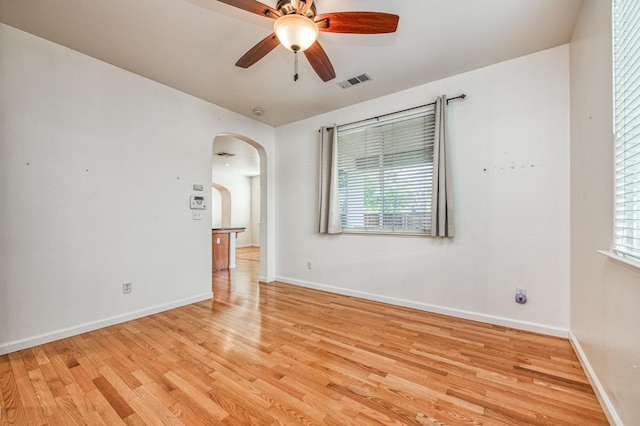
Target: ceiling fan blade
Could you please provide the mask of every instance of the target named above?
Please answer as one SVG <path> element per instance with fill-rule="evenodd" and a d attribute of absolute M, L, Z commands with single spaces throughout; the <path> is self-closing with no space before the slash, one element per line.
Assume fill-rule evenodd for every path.
<path fill-rule="evenodd" d="M 257 1 L 253 0 L 218 0 L 221 2 L 244 10 L 250 12 L 263 16 L 269 17 L 274 19 L 281 16 L 281 13 L 275 9 L 267 5 Z"/>
<path fill-rule="evenodd" d="M 374 12 L 337 12 L 318 15 L 314 20 L 318 25 L 319 31 L 338 33 L 365 34 L 391 33 L 396 31 L 399 19 L 399 16 L 391 14 Z"/>
<path fill-rule="evenodd" d="M 336 77 L 335 72 L 329 59 L 324 50 L 317 41 L 313 45 L 304 51 L 306 57 L 315 71 L 321 79 L 326 82 Z"/>
<path fill-rule="evenodd" d="M 265 56 L 277 46 L 279 45 L 279 41 L 275 33 L 271 34 L 257 44 L 243 55 L 236 63 L 235 65 L 243 68 L 247 68 L 254 64 Z"/>

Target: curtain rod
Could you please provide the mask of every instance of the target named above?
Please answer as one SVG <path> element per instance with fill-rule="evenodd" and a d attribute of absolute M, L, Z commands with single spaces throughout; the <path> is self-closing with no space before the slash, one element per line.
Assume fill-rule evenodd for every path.
<path fill-rule="evenodd" d="M 430 103 L 394 112 L 373 117 L 339 125 L 335 127 L 340 127 L 347 126 L 371 120 L 378 120 L 384 117 L 401 113 L 428 106 L 435 105 L 436 101 Z M 449 101 L 466 98 L 466 94 L 462 94 L 451 98 L 447 98 L 446 102 L 449 103 Z"/>

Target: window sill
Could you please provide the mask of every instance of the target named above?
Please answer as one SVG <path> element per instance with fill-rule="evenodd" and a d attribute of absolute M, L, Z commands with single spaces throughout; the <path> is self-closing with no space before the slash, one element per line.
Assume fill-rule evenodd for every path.
<path fill-rule="evenodd" d="M 598 252 L 603 255 L 608 257 L 616 261 L 635 268 L 640 270 L 640 263 L 628 259 L 618 255 L 615 253 L 609 250 L 599 250 Z"/>
<path fill-rule="evenodd" d="M 385 236 L 393 236 L 416 237 L 427 237 L 432 238 L 431 233 L 411 233 L 407 232 L 403 233 L 399 232 L 385 232 L 381 231 L 379 232 L 367 231 L 347 230 L 343 230 L 341 234 L 360 235 Z"/>

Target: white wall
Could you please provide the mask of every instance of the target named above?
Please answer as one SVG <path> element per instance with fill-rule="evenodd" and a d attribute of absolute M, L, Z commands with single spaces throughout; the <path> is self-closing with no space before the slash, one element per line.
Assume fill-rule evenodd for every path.
<path fill-rule="evenodd" d="M 558 335 L 567 335 L 569 314 L 569 50 L 567 45 L 474 71 L 281 127 L 276 129 L 277 199 L 277 275 L 282 281 L 380 300 Z M 430 102 L 443 92 L 452 97 L 466 92 L 468 99 L 449 103 L 450 141 L 453 161 L 457 236 L 451 240 L 409 237 L 346 235 L 328 236 L 317 233 L 319 126 L 358 120 Z M 515 287 L 527 287 L 529 301 L 525 306 L 514 303 Z M 313 269 L 307 270 L 307 260 L 312 261 Z M 365 85 L 348 90 L 367 90 Z"/>
<path fill-rule="evenodd" d="M 251 204 L 252 199 L 251 192 L 251 178 L 246 176 L 222 172 L 214 170 L 212 176 L 214 183 L 221 185 L 229 190 L 231 205 L 231 222 L 229 226 L 234 227 L 246 227 L 245 232 L 237 234 L 236 247 L 246 247 L 251 245 L 252 239 Z M 220 208 L 219 204 L 216 208 Z"/>
<path fill-rule="evenodd" d="M 188 203 L 194 183 L 210 186 L 212 143 L 219 132 L 232 132 L 246 136 L 264 146 L 264 170 L 273 171 L 273 128 L 5 25 L 0 26 L 0 230 L 0 354 L 174 306 L 211 297 L 211 215 L 205 213 L 203 221 L 192 221 Z M 122 283 L 131 282 L 134 290 L 128 295 L 122 295 Z M 265 263 L 262 276 L 273 276 L 273 266 Z M 273 178 L 265 185 L 273 195 Z M 274 219 L 266 206 L 267 221 Z"/>
<path fill-rule="evenodd" d="M 212 188 L 211 202 L 210 203 L 211 207 L 212 223 L 212 228 L 218 228 L 222 227 L 222 197 L 220 191 L 215 188 Z"/>
<path fill-rule="evenodd" d="M 640 424 L 640 288 L 640 270 L 619 263 L 600 254 L 597 250 L 608 250 L 612 241 L 613 219 L 613 159 L 611 29 L 610 1 L 586 0 L 571 40 L 571 313 L 571 337 L 609 413 L 611 424 L 636 425 Z"/>
<path fill-rule="evenodd" d="M 261 206 L 260 199 L 260 176 L 256 176 L 251 178 L 251 227 L 252 231 L 251 236 L 251 245 L 255 247 L 260 246 L 260 210 Z"/>

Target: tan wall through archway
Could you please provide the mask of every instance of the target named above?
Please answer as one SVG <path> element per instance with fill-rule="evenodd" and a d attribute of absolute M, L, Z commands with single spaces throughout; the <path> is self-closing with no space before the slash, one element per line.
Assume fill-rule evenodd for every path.
<path fill-rule="evenodd" d="M 221 212 L 221 227 L 231 227 L 231 194 L 227 188 L 214 182 L 213 182 L 211 186 L 220 193 L 221 197 L 220 214 Z"/>

